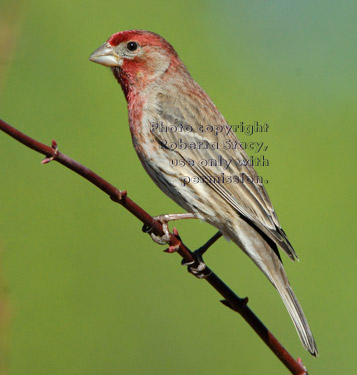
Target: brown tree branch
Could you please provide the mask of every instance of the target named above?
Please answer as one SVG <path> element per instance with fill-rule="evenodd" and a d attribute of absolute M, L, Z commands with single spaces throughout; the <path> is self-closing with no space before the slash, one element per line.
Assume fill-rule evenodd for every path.
<path fill-rule="evenodd" d="M 239 297 L 208 267 L 203 263 L 199 252 L 191 252 L 182 242 L 177 232 L 174 229 L 174 234 L 170 234 L 169 246 L 176 249 L 178 254 L 183 258 L 182 264 L 189 266 L 189 270 L 198 277 L 204 279 L 223 296 L 224 300 L 220 301 L 225 305 L 241 315 L 273 352 L 290 371 L 293 375 L 307 375 L 307 371 L 300 361 L 296 361 L 286 350 L 258 318 L 247 305 L 248 298 L 243 299 Z M 0 119 L 0 129 L 28 147 L 46 156 L 42 163 L 47 163 L 53 160 L 65 166 L 83 177 L 103 191 L 114 201 L 120 204 L 140 220 L 151 232 L 158 236 L 164 236 L 162 224 L 156 220 L 134 202 L 128 197 L 126 191 L 119 190 L 108 182 L 84 166 L 62 153 L 58 151 L 56 142 L 52 140 L 52 148 L 33 139 L 19 131 Z M 219 238 L 218 234 L 208 241 L 208 247 Z M 202 268 L 198 274 L 191 270 L 200 267 Z"/>

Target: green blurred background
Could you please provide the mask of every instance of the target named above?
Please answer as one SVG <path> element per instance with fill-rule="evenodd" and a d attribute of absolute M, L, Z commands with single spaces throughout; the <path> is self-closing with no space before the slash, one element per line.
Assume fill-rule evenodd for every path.
<path fill-rule="evenodd" d="M 121 189 L 128 190 L 130 197 L 152 214 L 183 212 L 159 191 L 143 170 L 132 147 L 127 121 L 126 104 L 121 90 L 109 70 L 88 61 L 88 56 L 114 32 L 134 28 L 147 29 L 159 33 L 172 43 L 194 77 L 209 94 L 230 123 L 269 122 L 269 134 L 254 139 L 268 143 L 269 168 L 258 169 L 269 181 L 267 188 L 281 222 L 302 261 L 295 264 L 283 257 L 292 285 L 303 306 L 318 343 L 320 356 L 315 360 L 302 348 L 289 317 L 275 290 L 247 257 L 233 245 L 221 239 L 205 258 L 208 263 L 241 297 L 249 296 L 251 307 L 296 358 L 300 356 L 312 374 L 350 374 L 355 366 L 356 309 L 355 212 L 355 166 L 354 160 L 356 105 L 356 1 L 157 1 L 28 1 L 0 0 L 0 117 L 26 133 L 48 144 L 55 138 L 61 151 L 86 165 Z M 287 374 L 286 370 L 241 318 L 218 303 L 219 295 L 203 281 L 188 276 L 177 255 L 167 255 L 143 233 L 137 220 L 80 177 L 56 163 L 41 165 L 41 156 L 0 133 L 0 149 L 1 353 L 1 372 L 8 375 L 105 374 Z M 209 225 L 191 221 L 176 224 L 187 246 L 196 248 L 215 232 Z"/>

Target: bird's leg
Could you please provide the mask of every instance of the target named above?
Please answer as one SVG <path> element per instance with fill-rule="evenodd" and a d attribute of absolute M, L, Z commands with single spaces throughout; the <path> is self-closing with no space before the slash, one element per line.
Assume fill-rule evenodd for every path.
<path fill-rule="evenodd" d="M 153 219 L 157 220 L 163 224 L 163 223 L 167 223 L 171 221 L 173 221 L 185 219 L 198 219 L 197 214 L 193 213 L 181 213 L 179 214 L 166 214 L 153 217 L 155 218 Z"/>
<path fill-rule="evenodd" d="M 203 260 L 203 255 L 208 249 L 210 247 L 222 236 L 222 234 L 219 230 L 217 233 L 202 246 L 200 248 L 193 252 L 193 254 L 195 261 L 190 263 L 186 263 L 182 260 L 181 264 L 187 266 L 189 272 L 191 273 L 198 278 L 203 279 L 201 278 L 206 278 L 211 274 L 206 272 L 205 273 L 206 267 L 206 266 Z"/>
<path fill-rule="evenodd" d="M 151 229 L 148 226 L 144 225 L 142 229 L 143 232 L 149 233 L 154 242 L 158 243 L 159 244 L 164 245 L 168 243 L 170 239 L 170 234 L 168 228 L 168 222 L 173 221 L 185 219 L 196 219 L 198 218 L 196 214 L 192 213 L 183 213 L 179 214 L 167 214 L 154 217 L 153 218 L 161 223 L 163 228 L 164 234 L 163 236 L 158 236 L 152 233 L 150 233 Z"/>
<path fill-rule="evenodd" d="M 194 252 L 202 258 L 203 255 L 208 249 L 210 247 L 220 238 L 222 237 L 222 232 L 220 231 L 218 231 L 214 236 L 210 238 L 207 242 Z"/>

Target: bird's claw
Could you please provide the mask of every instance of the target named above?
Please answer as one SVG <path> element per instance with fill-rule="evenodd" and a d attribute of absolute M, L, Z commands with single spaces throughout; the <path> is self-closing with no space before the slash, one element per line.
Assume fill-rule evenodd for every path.
<path fill-rule="evenodd" d="M 171 235 L 170 235 L 168 227 L 168 221 L 166 217 L 167 215 L 162 215 L 158 216 L 152 218 L 158 221 L 162 224 L 162 228 L 165 235 L 159 236 L 152 233 L 152 227 L 145 225 L 143 226 L 142 231 L 149 234 L 154 242 L 161 245 L 165 245 L 165 244 L 169 243 Z M 168 250 L 169 253 L 176 251 L 176 250 L 171 249 L 171 245 Z"/>
<path fill-rule="evenodd" d="M 168 243 L 170 240 L 170 235 L 168 227 L 168 222 L 166 218 L 164 217 L 167 215 L 162 215 L 154 217 L 154 221 L 155 220 L 159 221 L 162 225 L 163 230 L 164 234 L 163 236 L 158 236 L 153 233 L 150 233 L 150 235 L 154 242 L 160 244 L 160 245 L 164 245 Z"/>
<path fill-rule="evenodd" d="M 187 270 L 196 277 L 200 279 L 204 279 L 211 275 L 212 272 L 207 273 L 205 272 L 207 268 L 205 263 L 204 262 L 200 253 L 194 252 L 195 260 L 190 262 L 186 262 L 185 260 L 182 260 L 181 264 L 185 266 L 187 266 Z"/>
<path fill-rule="evenodd" d="M 159 236 L 152 233 L 152 227 L 145 225 L 143 226 L 142 231 L 146 233 L 149 233 L 154 242 L 163 245 L 169 243 L 171 236 L 168 229 L 168 222 L 177 220 L 197 218 L 197 215 L 192 213 L 183 213 L 179 214 L 165 214 L 153 217 L 154 220 L 159 221 L 162 225 L 163 230 L 165 235 Z M 177 251 L 177 249 L 170 246 L 166 252 L 171 253 Z M 173 228 L 173 234 L 179 239 L 180 239 L 176 228 Z"/>
<path fill-rule="evenodd" d="M 209 275 L 207 275 L 203 272 L 206 268 L 206 264 L 204 262 L 200 262 L 196 267 L 190 266 L 188 266 L 188 271 L 198 278 L 201 279 L 203 279 L 207 277 Z"/>
<path fill-rule="evenodd" d="M 169 232 L 164 230 L 165 234 L 162 236 L 158 236 L 153 233 L 150 233 L 150 235 L 153 241 L 158 244 L 162 245 L 166 245 L 170 240 L 170 236 Z"/>

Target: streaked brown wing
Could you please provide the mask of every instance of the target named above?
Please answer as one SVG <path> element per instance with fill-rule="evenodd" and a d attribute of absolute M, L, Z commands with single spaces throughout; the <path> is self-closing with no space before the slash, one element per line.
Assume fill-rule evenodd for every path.
<path fill-rule="evenodd" d="M 178 159 L 193 159 L 196 163 L 191 168 L 194 174 L 204 179 L 214 192 L 219 195 L 234 209 L 254 224 L 287 253 L 292 260 L 297 256 L 280 225 L 276 214 L 264 186 L 260 181 L 254 167 L 248 163 L 244 165 L 231 162 L 228 168 L 224 169 L 223 166 L 209 167 L 201 166 L 197 162 L 203 159 L 208 160 L 220 158 L 227 160 L 236 159 L 248 162 L 249 158 L 243 149 L 225 150 L 221 146 L 225 140 L 238 141 L 235 133 L 231 132 L 226 136 L 222 133 L 216 135 L 199 131 L 199 125 L 228 125 L 225 120 L 205 93 L 200 89 L 201 97 L 194 96 L 188 92 L 184 95 L 173 98 L 163 92 L 158 93 L 153 116 L 154 120 L 160 122 L 166 127 L 184 125 L 192 126 L 192 132 L 154 132 L 156 139 L 163 145 L 178 144 L 180 138 L 183 144 L 204 142 L 204 140 L 208 140 L 210 144 L 217 142 L 220 149 L 214 150 L 209 148 L 191 149 L 187 148 L 183 150 L 176 148 L 174 152 Z M 249 179 L 250 183 L 224 184 L 214 182 L 213 177 L 222 174 L 236 176 L 242 181 Z"/>

